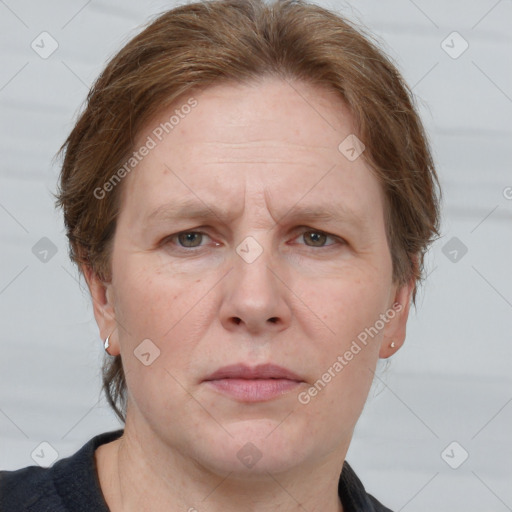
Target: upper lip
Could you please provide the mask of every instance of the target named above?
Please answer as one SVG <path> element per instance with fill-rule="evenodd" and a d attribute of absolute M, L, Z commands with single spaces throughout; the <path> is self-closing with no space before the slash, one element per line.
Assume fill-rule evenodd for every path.
<path fill-rule="evenodd" d="M 243 364 L 235 364 L 223 367 L 219 369 L 203 380 L 207 381 L 225 379 L 245 379 L 249 380 L 264 379 L 287 379 L 302 382 L 303 380 L 296 374 L 290 370 L 273 364 L 265 364 L 254 366 L 252 367 L 242 363 Z"/>

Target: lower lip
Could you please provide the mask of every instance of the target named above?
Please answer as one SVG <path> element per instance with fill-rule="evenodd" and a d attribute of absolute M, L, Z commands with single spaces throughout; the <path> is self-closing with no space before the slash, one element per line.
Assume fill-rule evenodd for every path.
<path fill-rule="evenodd" d="M 230 378 L 208 381 L 207 383 L 222 393 L 244 402 L 256 402 L 269 400 L 292 390 L 299 386 L 300 382 L 287 379 L 253 379 L 255 380 Z"/>

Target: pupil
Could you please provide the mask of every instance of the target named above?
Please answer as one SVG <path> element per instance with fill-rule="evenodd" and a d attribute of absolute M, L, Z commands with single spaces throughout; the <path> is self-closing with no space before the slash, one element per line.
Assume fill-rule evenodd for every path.
<path fill-rule="evenodd" d="M 324 234 L 316 232 L 310 232 L 310 238 L 315 244 L 320 243 L 320 246 L 323 241 L 323 239 L 325 236 Z"/>
<path fill-rule="evenodd" d="M 194 246 L 194 242 L 198 242 L 195 239 L 200 235 L 197 233 L 186 233 L 181 235 L 181 241 L 183 245 L 190 247 L 190 246 Z"/>

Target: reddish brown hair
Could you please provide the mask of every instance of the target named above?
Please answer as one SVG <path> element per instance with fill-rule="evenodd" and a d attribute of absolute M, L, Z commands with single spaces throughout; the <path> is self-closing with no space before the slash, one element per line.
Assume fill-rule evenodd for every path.
<path fill-rule="evenodd" d="M 379 180 L 384 191 L 386 228 L 393 265 L 393 278 L 396 283 L 421 282 L 424 256 L 429 244 L 439 236 L 439 185 L 426 136 L 415 107 L 413 95 L 390 60 L 378 49 L 371 36 L 338 15 L 318 6 L 298 0 L 284 0 L 269 4 L 261 0 L 213 0 L 181 6 L 159 16 L 125 46 L 108 64 L 90 91 L 83 112 L 60 151 L 64 156 L 56 205 L 63 208 L 71 258 L 79 265 L 89 266 L 105 281 L 110 280 L 110 245 L 114 236 L 122 186 L 115 187 L 106 198 L 98 198 L 94 191 L 102 188 L 130 156 L 136 135 L 148 121 L 186 92 L 224 82 L 249 82 L 268 75 L 320 85 L 335 91 L 350 109 L 354 117 L 358 136 L 366 146 L 363 156 Z M 121 359 L 106 362 L 103 371 L 103 383 L 110 403 L 121 419 L 125 416 L 126 386 Z"/>

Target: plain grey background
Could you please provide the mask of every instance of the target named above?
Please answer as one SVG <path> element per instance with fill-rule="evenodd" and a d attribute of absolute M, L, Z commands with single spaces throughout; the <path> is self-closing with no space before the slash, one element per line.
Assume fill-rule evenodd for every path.
<path fill-rule="evenodd" d="M 378 375 L 347 456 L 369 491 L 395 511 L 512 511 L 512 377 L 510 369 L 512 360 L 512 122 L 512 1 L 370 0 L 339 1 L 317 2 L 362 23 L 377 36 L 412 88 L 431 141 L 443 188 L 443 236 L 432 248 L 427 257 L 428 280 L 419 293 L 417 311 L 412 310 L 406 344 Z M 0 229 L 1 239 L 0 262 L 0 469 L 12 469 L 34 464 L 31 454 L 47 441 L 60 459 L 71 454 L 95 434 L 121 427 L 100 396 L 101 343 L 86 290 L 69 258 L 60 214 L 54 210 L 52 198 L 60 167 L 51 160 L 65 138 L 90 87 L 108 59 L 155 14 L 177 4 L 163 1 L 46 1 L 0 0 Z"/>

